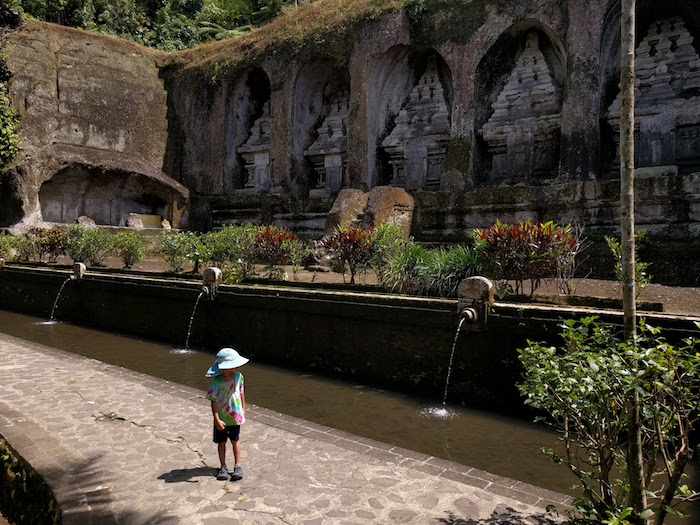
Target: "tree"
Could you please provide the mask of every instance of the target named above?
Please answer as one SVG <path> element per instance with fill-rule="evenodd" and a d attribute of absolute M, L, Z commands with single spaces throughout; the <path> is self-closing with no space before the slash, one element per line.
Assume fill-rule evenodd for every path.
<path fill-rule="evenodd" d="M 679 346 L 670 345 L 660 334 L 659 330 L 640 321 L 638 338 L 632 340 L 616 332 L 616 328 L 591 317 L 578 322 L 570 320 L 563 325 L 564 346 L 560 348 L 529 342 L 527 347 L 519 351 L 524 370 L 524 382 L 519 386 L 527 404 L 548 414 L 548 419 L 560 433 L 564 448 L 563 454 L 546 451 L 554 461 L 566 465 L 579 481 L 583 496 L 575 501 L 575 508 L 585 521 L 613 523 L 642 523 L 646 521 L 661 525 L 669 512 L 678 513 L 677 503 L 698 498 L 683 482 L 684 471 L 694 449 L 690 434 L 697 420 L 700 407 L 700 353 L 695 351 L 700 339 L 688 338 Z M 638 468 L 629 459 L 638 457 L 643 475 L 638 481 Z M 636 490 L 645 494 L 644 507 L 640 507 Z M 631 432 L 638 432 L 639 441 L 627 439 Z M 631 411 L 638 411 L 639 417 L 636 422 L 630 416 Z M 637 404 L 630 403 L 633 393 L 637 393 Z"/>

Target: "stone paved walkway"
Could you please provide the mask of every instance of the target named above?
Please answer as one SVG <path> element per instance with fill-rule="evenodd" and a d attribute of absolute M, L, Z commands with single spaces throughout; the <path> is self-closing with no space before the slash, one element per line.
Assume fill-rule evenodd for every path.
<path fill-rule="evenodd" d="M 210 434 L 211 416 L 208 402 L 200 391 L 0 334 L 0 435 L 39 472 L 51 486 L 62 508 L 64 524 L 181 524 L 231 525 L 410 524 L 542 523 L 545 505 L 568 503 L 566 496 L 429 456 L 387 445 L 250 405 L 249 418 L 242 431 L 244 480 L 219 482 L 213 476 L 219 461 Z"/>

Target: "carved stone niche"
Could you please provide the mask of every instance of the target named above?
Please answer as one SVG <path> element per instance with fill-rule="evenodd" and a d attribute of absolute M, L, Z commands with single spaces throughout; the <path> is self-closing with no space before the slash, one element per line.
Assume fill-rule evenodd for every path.
<path fill-rule="evenodd" d="M 444 166 L 446 152 L 450 137 L 450 115 L 443 87 L 439 78 L 435 57 L 429 57 L 426 70 L 412 90 L 394 122 L 394 129 L 383 141 L 381 146 L 388 156 L 392 171 L 391 185 L 411 189 L 439 189 Z"/>
<path fill-rule="evenodd" d="M 349 112 L 349 92 L 340 92 L 332 98 L 327 116 L 317 130 L 318 138 L 303 154 L 311 160 L 318 177 L 318 181 L 315 188 L 310 191 L 326 193 L 337 192 L 346 184 L 345 175 L 347 171 L 347 120 Z"/>
<path fill-rule="evenodd" d="M 637 48 L 635 62 L 635 164 L 637 175 L 648 175 L 677 174 L 679 170 L 696 171 L 700 168 L 700 59 L 693 46 L 693 39 L 680 18 L 675 17 L 654 22 Z M 619 156 L 620 105 L 622 100 L 619 94 L 608 110 L 607 120 L 615 131 L 616 151 Z M 620 166 L 617 156 L 614 166 Z"/>
<path fill-rule="evenodd" d="M 525 48 L 519 57 L 504 87 L 492 105 L 493 113 L 480 132 L 488 146 L 488 152 L 491 159 L 491 178 L 497 181 L 509 178 L 513 182 L 532 177 L 553 177 L 558 170 L 561 120 L 561 94 L 539 45 L 539 33 L 533 32 L 527 35 Z"/>
<path fill-rule="evenodd" d="M 246 176 L 245 188 L 257 192 L 269 190 L 271 171 L 270 146 L 271 142 L 270 109 L 270 101 L 264 103 L 262 115 L 253 123 L 248 140 L 241 146 L 237 150 L 243 159 L 245 164 Z"/>

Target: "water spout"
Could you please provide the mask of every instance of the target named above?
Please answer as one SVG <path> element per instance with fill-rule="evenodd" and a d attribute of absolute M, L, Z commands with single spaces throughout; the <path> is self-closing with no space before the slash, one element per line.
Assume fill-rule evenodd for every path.
<path fill-rule="evenodd" d="M 73 275 L 64 280 L 61 286 L 55 299 L 49 319 L 50 324 L 51 323 L 55 322 L 55 314 L 58 304 L 60 298 L 63 290 L 67 283 L 75 279 Z"/>
<path fill-rule="evenodd" d="M 195 302 L 194 306 L 189 322 L 186 339 L 185 346 L 185 350 L 189 350 L 189 342 L 192 329 L 193 321 L 194 320 L 198 305 L 201 299 L 204 295 L 208 295 L 208 290 L 204 286 L 198 296 Z"/>
<path fill-rule="evenodd" d="M 475 276 L 463 280 L 458 287 L 458 309 L 460 322 L 460 326 L 469 331 L 481 331 L 486 329 L 487 321 L 490 308 L 494 303 L 494 294 L 495 286 L 491 281 L 483 277 Z"/>
<path fill-rule="evenodd" d="M 86 265 L 80 262 L 75 262 L 73 265 L 73 274 L 71 278 L 75 280 L 79 280 L 84 276 L 86 269 Z"/>
<path fill-rule="evenodd" d="M 203 289 L 206 290 L 206 293 L 210 300 L 213 300 L 217 292 L 219 286 L 222 282 L 222 273 L 220 269 L 216 267 L 209 267 L 204 270 L 203 275 Z"/>

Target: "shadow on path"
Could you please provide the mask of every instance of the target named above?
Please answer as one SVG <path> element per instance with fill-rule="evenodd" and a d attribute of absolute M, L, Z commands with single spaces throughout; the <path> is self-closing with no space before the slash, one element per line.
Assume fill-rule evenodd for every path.
<path fill-rule="evenodd" d="M 197 483 L 200 481 L 191 479 L 197 477 L 213 477 L 216 475 L 217 469 L 210 467 L 195 467 L 197 468 L 185 469 L 175 469 L 161 475 L 156 479 L 161 479 L 168 483 L 184 482 Z"/>
<path fill-rule="evenodd" d="M 445 518 L 438 519 L 439 523 L 447 525 L 555 525 L 563 521 L 560 519 L 556 519 L 554 514 L 538 514 L 526 515 L 509 507 L 504 511 L 495 511 L 487 518 L 481 520 L 460 518 L 451 513 Z"/>

